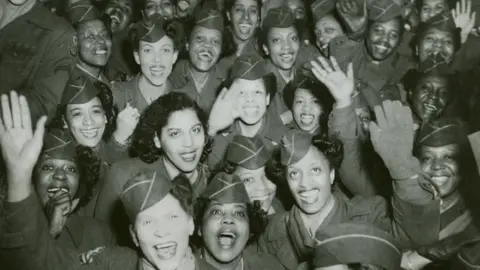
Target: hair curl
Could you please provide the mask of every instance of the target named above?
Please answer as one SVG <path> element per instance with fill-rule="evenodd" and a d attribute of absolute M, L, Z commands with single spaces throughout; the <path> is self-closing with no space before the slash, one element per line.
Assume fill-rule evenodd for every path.
<path fill-rule="evenodd" d="M 193 216 L 193 190 L 190 182 L 188 178 L 182 174 L 177 175 L 172 181 L 173 186 L 171 190 L 170 189 L 170 194 L 178 200 L 181 207 L 188 215 Z"/>
<path fill-rule="evenodd" d="M 203 162 L 207 157 L 211 148 L 211 142 L 208 138 L 208 119 L 205 113 L 197 104 L 197 103 L 185 94 L 177 92 L 171 92 L 160 97 L 151 103 L 142 114 L 136 127 L 131 137 L 132 141 L 129 151 L 130 157 L 134 158 L 137 157 L 146 163 L 154 163 L 163 153 L 163 151 L 155 146 L 154 139 L 157 135 L 159 138 L 163 128 L 167 125 L 171 115 L 175 112 L 190 109 L 194 111 L 202 124 L 206 140 L 204 150 L 201 157 L 200 162 Z"/>
<path fill-rule="evenodd" d="M 76 161 L 78 168 L 80 172 L 79 185 L 77 196 L 80 200 L 79 206 L 81 207 L 88 204 L 92 198 L 93 194 L 93 190 L 99 181 L 100 179 L 100 172 L 102 161 L 95 153 L 92 148 L 84 146 L 78 145 L 76 148 Z"/>

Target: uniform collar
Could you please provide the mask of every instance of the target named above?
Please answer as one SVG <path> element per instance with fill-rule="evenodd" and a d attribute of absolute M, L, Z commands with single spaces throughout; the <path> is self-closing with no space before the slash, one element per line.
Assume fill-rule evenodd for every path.
<path fill-rule="evenodd" d="M 82 245 L 82 241 L 84 233 L 84 229 L 85 229 L 83 225 L 82 219 L 77 213 L 73 213 L 73 214 L 69 216 L 64 229 L 70 236 L 74 244 L 77 249 Z"/>
<path fill-rule="evenodd" d="M 282 127 L 284 126 L 280 119 L 275 117 L 271 117 L 268 107 L 262 120 L 263 122 L 259 130 L 255 135 L 261 138 L 265 138 L 275 143 L 278 143 L 283 135 L 283 132 L 278 132 L 278 127 Z M 241 120 L 236 120 L 226 131 L 222 133 L 225 136 L 232 135 L 241 134 L 241 129 L 238 123 Z"/>

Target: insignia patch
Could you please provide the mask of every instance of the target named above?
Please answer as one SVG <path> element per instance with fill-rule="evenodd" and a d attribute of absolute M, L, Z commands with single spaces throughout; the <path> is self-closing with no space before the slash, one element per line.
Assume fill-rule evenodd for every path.
<path fill-rule="evenodd" d="M 78 257 L 79 260 L 81 265 L 89 264 L 93 262 L 93 257 L 101 252 L 105 247 L 103 246 L 93 249 L 88 251 L 84 253 L 79 254 Z"/>

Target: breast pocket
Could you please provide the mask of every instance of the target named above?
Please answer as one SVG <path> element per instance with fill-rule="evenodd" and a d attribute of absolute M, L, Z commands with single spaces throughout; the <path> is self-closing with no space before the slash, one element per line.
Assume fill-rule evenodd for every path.
<path fill-rule="evenodd" d="M 2 56 L 0 66 L 0 74 L 2 74 L 2 80 L 8 81 L 8 83 L 13 88 L 11 89 L 27 87 L 28 81 L 29 76 L 33 75 L 35 64 L 37 60 L 36 54 L 37 50 L 36 46 L 28 44 L 17 42 L 11 41 L 6 47 L 2 53 Z"/>

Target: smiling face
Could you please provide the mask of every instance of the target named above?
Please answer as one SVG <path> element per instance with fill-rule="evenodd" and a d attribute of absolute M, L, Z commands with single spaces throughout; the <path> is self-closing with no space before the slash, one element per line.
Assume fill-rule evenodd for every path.
<path fill-rule="evenodd" d="M 83 22 L 78 26 L 76 39 L 80 60 L 88 65 L 96 67 L 102 67 L 106 65 L 111 55 L 112 46 L 111 35 L 109 31 L 103 22 L 98 20 L 89 21 Z"/>
<path fill-rule="evenodd" d="M 300 210 L 306 214 L 311 215 L 318 213 L 326 204 L 332 195 L 331 192 L 331 186 L 333 183 L 335 174 L 328 161 L 324 155 L 317 149 L 311 145 L 307 153 L 301 160 L 294 164 L 289 165 L 286 169 L 286 176 L 289 188 Z"/>
<path fill-rule="evenodd" d="M 260 201 L 263 210 L 267 212 L 270 210 L 272 203 L 276 193 L 276 185 L 271 182 L 267 177 L 265 173 L 265 166 L 254 170 L 251 170 L 238 166 L 235 170 L 234 174 L 238 176 L 245 185 L 246 190 L 248 194 L 252 204 L 256 201 Z"/>
<path fill-rule="evenodd" d="M 206 72 L 212 69 L 212 68 L 217 62 L 219 58 L 221 53 L 222 43 L 222 33 L 218 30 L 213 29 L 209 29 L 199 26 L 195 26 L 190 36 L 188 47 L 190 61 L 195 68 L 200 71 Z"/>
<path fill-rule="evenodd" d="M 455 192 L 460 181 L 458 158 L 459 158 L 459 146 L 456 144 L 447 145 L 438 147 L 423 146 L 421 147 L 420 156 L 422 171 L 429 179 L 432 184 L 437 190 L 437 191 L 442 199 Z"/>
<path fill-rule="evenodd" d="M 434 119 L 440 116 L 440 115 L 445 109 L 450 98 L 448 86 L 448 82 L 446 78 L 438 76 L 424 76 L 418 83 L 413 91 L 412 100 L 412 107 L 415 114 L 422 119 Z"/>
<path fill-rule="evenodd" d="M 173 3 L 169 0 L 146 0 L 145 3 L 144 10 L 146 17 L 150 17 L 155 14 L 159 14 L 160 15 L 166 19 L 173 19 L 174 17 L 174 7 Z"/>
<path fill-rule="evenodd" d="M 249 220 L 246 203 L 221 203 L 216 201 L 212 201 L 205 211 L 200 232 L 204 242 L 204 246 L 209 255 L 216 261 L 220 263 L 229 263 L 240 256 L 246 245 L 250 235 Z"/>
<path fill-rule="evenodd" d="M 300 44 L 297 29 L 293 26 L 286 28 L 272 28 L 268 31 L 267 38 L 267 47 L 264 47 L 272 62 L 277 68 L 284 70 L 291 70 L 296 61 Z"/>
<path fill-rule="evenodd" d="M 429 58 L 439 53 L 448 64 L 452 61 L 455 50 L 454 37 L 452 33 L 448 31 L 443 31 L 439 29 L 433 28 L 429 28 L 426 32 L 420 39 L 417 45 L 417 52 L 420 62 L 423 62 Z"/>
<path fill-rule="evenodd" d="M 254 36 L 255 30 L 258 26 L 260 22 L 260 13 L 258 5 L 256 0 L 236 0 L 236 1 L 227 15 L 232 24 L 233 28 L 233 32 L 236 38 L 241 41 L 245 41 L 249 40 Z"/>
<path fill-rule="evenodd" d="M 96 147 L 100 142 L 104 133 L 107 121 L 106 116 L 99 98 L 97 97 L 84 104 L 68 104 L 66 108 L 66 119 L 69 129 L 77 144 L 89 147 Z"/>
<path fill-rule="evenodd" d="M 285 3 L 285 4 L 292 12 L 297 20 L 300 19 L 304 19 L 306 16 L 306 12 L 304 2 L 301 0 L 286 0 Z"/>
<path fill-rule="evenodd" d="M 43 207 L 45 207 L 47 203 L 53 195 L 59 191 L 63 191 L 69 194 L 73 199 L 77 192 L 79 185 L 79 179 L 80 177 L 76 163 L 74 161 L 61 159 L 52 158 L 45 155 L 42 155 L 37 162 L 34 173 L 34 180 L 35 190 Z"/>
<path fill-rule="evenodd" d="M 134 52 L 134 57 L 136 61 L 140 66 L 143 75 L 151 85 L 158 86 L 163 86 L 172 70 L 173 66 L 177 59 L 178 53 L 174 47 L 173 40 L 166 35 L 155 43 L 152 43 L 141 41 L 139 43 L 139 48 L 138 52 Z"/>
<path fill-rule="evenodd" d="M 183 109 L 185 110 L 175 111 L 170 116 L 167 125 L 162 129 L 160 139 L 160 146 L 162 149 L 169 162 L 173 165 L 182 173 L 189 173 L 194 171 L 198 164 L 205 142 L 205 136 L 204 129 L 196 113 L 193 109 Z"/>
<path fill-rule="evenodd" d="M 324 55 L 328 55 L 329 44 L 332 39 L 336 37 L 345 34 L 339 22 L 335 19 L 333 15 L 326 15 L 317 21 L 315 25 L 316 45 L 321 50 Z"/>
<path fill-rule="evenodd" d="M 265 114 L 267 107 L 269 103 L 269 96 L 266 91 L 265 84 L 262 78 L 256 80 L 236 79 L 235 84 L 237 84 L 240 89 L 238 98 L 237 99 L 237 104 L 239 104 L 240 112 L 240 120 L 244 123 L 248 125 L 253 125 L 259 123 L 263 118 Z"/>
<path fill-rule="evenodd" d="M 295 123 L 298 125 L 301 130 L 312 133 L 316 131 L 319 126 L 319 120 L 323 110 L 320 104 L 318 99 L 312 95 L 310 91 L 306 89 L 297 89 L 295 93 L 293 102 L 292 111 Z"/>
<path fill-rule="evenodd" d="M 147 260 L 158 269 L 173 270 L 177 269 L 184 258 L 189 247 L 189 236 L 193 234 L 194 226 L 192 217 L 182 208 L 178 200 L 169 193 L 159 202 L 139 213 L 136 217 L 133 228 L 131 231 L 135 243 L 141 250 Z"/>
<path fill-rule="evenodd" d="M 370 26 L 367 39 L 366 40 L 367 48 L 372 58 L 377 61 L 381 61 L 385 59 L 394 52 L 401 40 L 400 31 L 401 27 L 400 23 L 398 19 L 394 19 L 387 22 L 375 22 Z"/>
<path fill-rule="evenodd" d="M 132 19 L 133 13 L 133 5 L 131 0 L 110 0 L 105 9 L 104 12 L 110 19 L 110 29 L 113 33 L 117 33 L 125 29 L 130 23 Z"/>
<path fill-rule="evenodd" d="M 438 14 L 442 13 L 443 12 L 447 9 L 447 5 L 445 4 L 445 0 L 422 0 L 422 5 L 420 9 L 420 21 L 422 22 L 426 22 L 431 18 Z"/>

